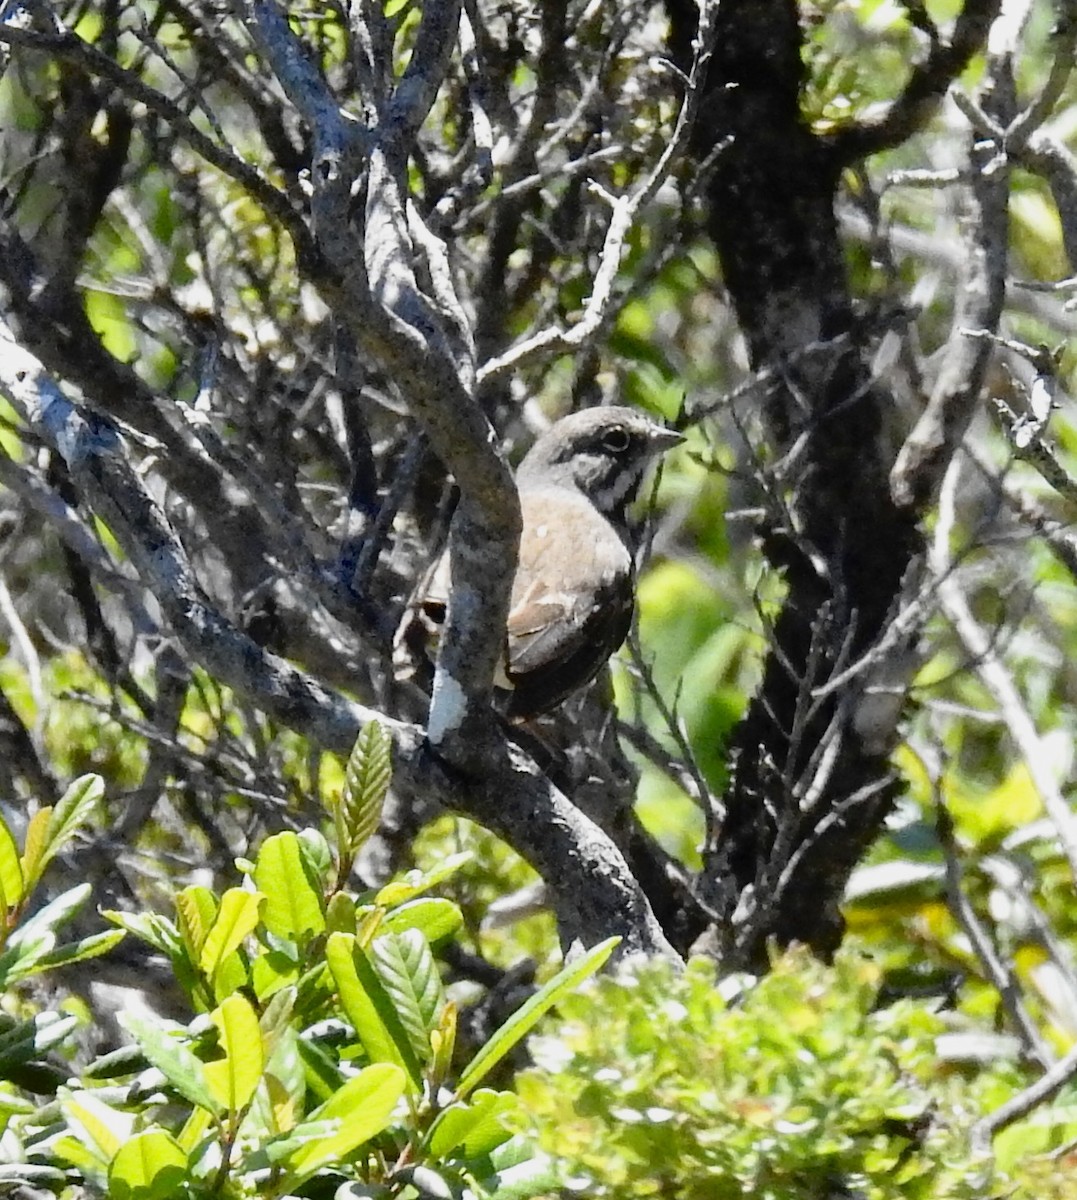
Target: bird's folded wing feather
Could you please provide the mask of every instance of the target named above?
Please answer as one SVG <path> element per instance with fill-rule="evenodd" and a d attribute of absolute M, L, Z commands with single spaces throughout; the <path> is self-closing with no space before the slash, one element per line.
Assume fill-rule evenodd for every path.
<path fill-rule="evenodd" d="M 541 490 L 521 494 L 525 526 L 531 531 L 521 547 L 521 559 L 507 623 L 509 676 L 527 674 L 549 663 L 569 660 L 596 641 L 599 625 L 608 617 L 621 621 L 622 599 L 631 604 L 631 556 L 602 516 L 583 498 L 560 491 L 546 499 Z"/>

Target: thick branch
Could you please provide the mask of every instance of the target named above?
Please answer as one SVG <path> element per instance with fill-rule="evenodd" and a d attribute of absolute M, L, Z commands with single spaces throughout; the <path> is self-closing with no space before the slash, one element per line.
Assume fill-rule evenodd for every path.
<path fill-rule="evenodd" d="M 511 476 L 497 448 L 495 436 L 473 396 L 474 372 L 473 349 L 461 336 L 461 321 L 443 319 L 443 307 L 426 295 L 418 282 L 416 264 L 425 263 L 427 277 L 444 280 L 447 273 L 430 256 L 433 234 L 412 238 L 419 214 L 408 217 L 406 160 L 412 122 L 432 99 L 431 86 L 439 80 L 458 19 L 457 6 L 434 5 L 424 20 L 424 54 L 397 113 L 398 123 L 385 122 L 360 140 L 366 151 L 364 231 L 359 238 L 351 226 L 349 199 L 358 169 L 350 149 L 341 146 L 342 129 L 339 108 L 322 78 L 310 65 L 275 2 L 249 2 L 247 19 L 260 35 L 275 70 L 315 134 L 315 145 L 329 148 L 314 179 L 318 237 L 334 275 L 321 281 L 344 302 L 336 310 L 349 324 L 358 343 L 376 357 L 395 381 L 429 436 L 431 445 L 462 490 L 450 544 L 452 585 L 435 678 L 429 728 L 432 741 L 453 743 L 465 758 L 475 743 L 457 736 L 485 706 L 500 656 L 520 526 L 519 506 Z M 432 39 L 439 32 L 450 44 L 435 46 Z M 367 37 L 370 48 L 382 43 Z"/>
<path fill-rule="evenodd" d="M 561 881 L 554 894 L 563 940 L 590 945 L 612 934 L 622 935 L 628 951 L 672 954 L 644 896 L 614 844 L 549 783 L 528 758 L 501 738 L 484 738 L 475 776 L 448 771 L 426 747 L 423 728 L 387 718 L 326 688 L 285 661 L 263 650 L 216 611 L 201 591 L 180 542 L 127 459 L 123 443 L 113 425 L 72 405 L 34 357 L 16 343 L 6 325 L 0 325 L 0 388 L 44 439 L 62 454 L 74 482 L 111 529 L 190 654 L 221 682 L 231 686 L 276 720 L 339 754 L 347 755 L 362 724 L 379 719 L 393 738 L 395 750 L 394 784 L 402 792 L 466 813 L 509 840 L 544 877 Z"/>
<path fill-rule="evenodd" d="M 950 40 L 945 42 L 934 36 L 928 56 L 914 67 L 902 92 L 884 112 L 877 117 L 837 131 L 831 139 L 832 152 L 843 167 L 872 154 L 899 146 L 924 127 L 936 110 L 951 84 L 963 71 L 972 57 L 982 46 L 999 8 L 1000 0 L 967 0 L 956 20 Z"/>
<path fill-rule="evenodd" d="M 968 268 L 945 361 L 928 404 L 898 456 L 892 475 L 893 493 L 900 504 L 920 510 L 936 496 L 944 474 L 980 403 L 980 394 L 991 351 L 989 339 L 964 337 L 962 330 L 996 332 L 1005 297 L 1008 244 L 1008 172 L 1004 154 L 1004 131 L 1016 112 L 1014 60 L 1024 19 L 1028 15 L 1030 0 L 1010 0 L 992 29 L 988 68 L 978 107 L 967 107 L 975 127 L 970 131 L 969 156 L 973 171 L 969 219 Z"/>

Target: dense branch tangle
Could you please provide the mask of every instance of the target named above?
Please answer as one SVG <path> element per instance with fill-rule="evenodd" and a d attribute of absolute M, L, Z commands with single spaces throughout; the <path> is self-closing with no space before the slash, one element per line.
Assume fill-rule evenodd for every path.
<path fill-rule="evenodd" d="M 27 430 L 63 463 L 74 493 L 60 525 L 74 548 L 92 512 L 108 521 L 128 560 L 112 570 L 129 588 L 131 567 L 157 602 L 127 643 L 177 635 L 188 655 L 271 717 L 338 751 L 372 710 L 345 699 L 340 687 L 377 707 L 398 739 L 400 795 L 425 789 L 490 823 L 542 868 L 577 861 L 580 884 L 558 902 L 567 939 L 592 941 L 617 926 L 640 948 L 666 945 L 636 885 L 609 841 L 507 748 L 485 705 L 501 639 L 518 527 L 515 492 L 490 424 L 517 434 L 541 418 L 523 399 L 542 390 L 542 354 L 518 354 L 516 371 L 485 371 L 480 404 L 475 385 L 483 364 L 558 327 L 566 289 L 594 288 L 587 326 L 565 345 L 594 344 L 616 310 L 616 274 L 638 214 L 668 176 L 688 122 L 670 148 L 661 135 L 698 94 L 649 57 L 658 46 L 642 5 L 587 11 L 573 28 L 555 7 L 534 16 L 436 1 L 386 17 L 379 4 L 287 20 L 282 5 L 254 1 L 226 10 L 181 0 L 103 10 L 91 42 L 40 4 L 0 27 L 11 68 L 42 103 L 42 132 L 81 161 L 87 196 L 62 192 L 44 224 L 20 220 L 44 175 L 35 146 L 21 145 L 20 187 L 4 227 L 5 388 L 19 399 Z M 390 644 L 443 489 L 443 468 L 460 488 L 453 523 L 454 590 L 427 722 L 423 695 L 395 679 Z M 122 303 L 137 321 L 104 345 L 83 311 L 87 293 L 99 309 Z M 590 186 L 613 198 L 613 224 L 594 221 L 581 201 Z M 143 710 L 169 723 L 157 745 L 175 744 L 177 708 L 143 698 Z M 443 757 L 465 770 L 453 780 L 422 752 L 423 726 Z M 611 78 L 630 77 L 633 105 L 610 107 Z M 600 360 L 586 358 L 577 387 L 592 389 Z M 32 466 L 16 477 L 27 494 L 40 482 Z M 129 259 L 117 297 L 113 254 Z M 117 700 L 133 685 L 115 673 Z M 156 217 L 148 201 L 163 182 Z"/>
<path fill-rule="evenodd" d="M 879 830 L 895 791 L 889 761 L 910 660 L 905 650 L 930 601 L 902 594 L 920 582 L 916 526 L 979 403 L 989 349 L 961 329 L 992 332 L 1009 279 L 1001 244 L 1010 162 L 1043 174 L 1073 246 L 1073 159 L 1045 124 L 1066 83 L 1074 26 L 1060 23 L 1057 57 L 1041 93 L 1020 101 L 1009 86 L 1021 37 L 1020 5 L 968 0 L 947 30 L 910 5 L 917 49 L 902 89 L 868 117 L 813 128 L 804 115 L 806 33 L 790 0 L 729 0 L 705 8 L 669 1 L 671 67 L 660 13 L 647 4 L 492 5 L 475 0 L 387 6 L 362 2 L 293 16 L 267 0 L 225 6 L 181 0 L 120 6 L 103 1 L 91 35 L 42 3 L 6 11 L 0 41 L 38 125 L 9 141 L 10 201 L 0 228 L 0 289 L 13 347 L 3 378 L 22 404 L 24 457 L 4 464 L 4 482 L 60 537 L 105 598 L 80 585 L 76 614 L 115 699 L 158 730 L 151 779 L 168 779 L 182 709 L 163 682 L 173 634 L 184 642 L 174 693 L 195 661 L 265 715 L 339 751 L 363 719 L 380 712 L 396 737 L 402 826 L 437 800 L 486 820 L 553 879 L 567 862 L 570 879 L 553 898 L 566 937 L 589 941 L 617 929 L 636 947 L 684 950 L 713 922 L 712 949 L 731 965 L 761 964 L 770 935 L 831 950 L 842 931 L 837 909 L 849 873 Z M 513 561 L 518 511 L 498 437 L 521 447 L 567 399 L 588 404 L 639 381 L 606 339 L 691 380 L 694 356 L 714 356 L 732 386 L 737 348 L 714 273 L 693 264 L 697 328 L 680 313 L 644 334 L 616 325 L 625 296 L 640 297 L 689 229 L 687 197 L 700 201 L 754 373 L 729 406 L 696 404 L 734 444 L 757 439 L 743 466 L 766 519 L 762 545 L 787 587 L 757 696 L 735 734 L 723 822 L 713 804 L 699 898 L 643 837 L 627 811 L 633 789 L 613 736 L 590 743 L 566 722 L 584 777 L 615 795 L 591 808 L 629 860 L 506 742 L 485 708 Z M 892 375 L 874 372 L 879 340 L 896 340 L 913 383 L 928 387 L 910 321 L 857 312 L 843 237 L 865 226 L 895 294 L 905 299 L 895 255 L 928 244 L 934 270 L 965 269 L 952 331 L 931 331 L 945 359 L 923 424 L 898 458 L 891 427 L 902 398 Z M 872 161 L 922 128 L 993 26 L 985 84 L 966 100 L 960 163 L 936 174 L 967 206 L 965 255 L 872 212 Z M 391 645 L 411 588 L 450 522 L 457 584 L 428 719 L 426 691 L 397 676 Z M 156 689 L 118 666 L 135 646 L 157 657 Z M 856 223 L 837 211 L 843 170 L 859 170 Z M 247 746 L 251 776 L 276 729 L 272 723 Z M 19 580 L 23 619 L 47 589 Z M 94 516 L 107 520 L 123 554 L 96 537 Z M 133 804 L 122 826 L 134 836 L 148 809 Z M 65 419 L 45 423 L 39 392 Z M 1045 302 L 1022 292 L 1024 311 L 1042 313 Z"/>

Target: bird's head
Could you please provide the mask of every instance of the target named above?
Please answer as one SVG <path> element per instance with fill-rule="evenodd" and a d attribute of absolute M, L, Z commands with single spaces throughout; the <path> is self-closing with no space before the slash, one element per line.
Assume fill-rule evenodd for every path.
<path fill-rule="evenodd" d="M 571 487 L 583 493 L 605 517 L 623 527 L 626 508 L 636 497 L 648 465 L 666 450 L 683 441 L 682 435 L 661 425 L 636 410 L 621 405 L 586 409 L 561 418 L 537 440 L 519 466 L 516 476 L 520 488 L 556 486 Z"/>

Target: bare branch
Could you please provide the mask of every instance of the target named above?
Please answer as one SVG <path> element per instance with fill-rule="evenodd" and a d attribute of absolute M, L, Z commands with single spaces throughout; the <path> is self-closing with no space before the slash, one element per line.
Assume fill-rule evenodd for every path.
<path fill-rule="evenodd" d="M 658 161 L 637 186 L 621 197 L 604 196 L 612 210 L 599 265 L 592 284 L 591 294 L 578 321 L 569 329 L 551 326 L 522 340 L 494 359 L 483 364 L 478 371 L 478 384 L 483 387 L 532 362 L 546 359 L 590 345 L 616 314 L 613 286 L 622 260 L 626 239 L 642 209 L 652 200 L 686 146 L 702 97 L 708 63 L 715 47 L 717 0 L 708 0 L 702 5 L 692 67 L 673 134 Z"/>
<path fill-rule="evenodd" d="M 830 149 L 839 164 L 848 165 L 874 153 L 901 145 L 928 122 L 951 85 L 985 41 L 991 23 L 999 12 L 1000 0 L 967 0 L 957 18 L 949 42 L 934 37 L 927 57 L 913 68 L 902 92 L 879 116 L 839 130 L 830 138 Z"/>

